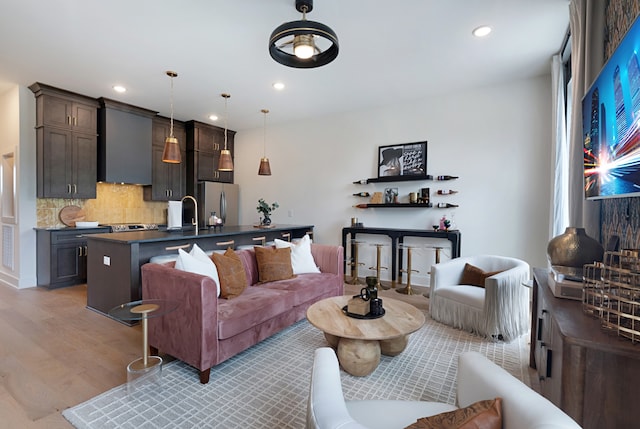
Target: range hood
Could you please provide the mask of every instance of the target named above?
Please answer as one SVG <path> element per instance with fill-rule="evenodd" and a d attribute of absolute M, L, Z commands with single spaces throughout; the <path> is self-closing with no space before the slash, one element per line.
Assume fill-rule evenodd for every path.
<path fill-rule="evenodd" d="M 98 118 L 98 181 L 110 183 L 121 183 L 147 185 L 152 184 L 152 118 L 156 116 L 157 112 L 104 98 L 99 98 L 100 106 Z"/>

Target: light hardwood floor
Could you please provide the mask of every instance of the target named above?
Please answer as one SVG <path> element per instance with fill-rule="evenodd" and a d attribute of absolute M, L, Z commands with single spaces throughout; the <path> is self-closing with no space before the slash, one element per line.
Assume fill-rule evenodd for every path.
<path fill-rule="evenodd" d="M 140 356 L 142 352 L 142 335 L 139 327 L 129 327 L 86 308 L 86 285 L 52 290 L 33 288 L 20 290 L 0 284 L 0 428 L 73 428 L 61 415 L 62 410 L 78 404 L 125 382 L 127 364 Z"/>

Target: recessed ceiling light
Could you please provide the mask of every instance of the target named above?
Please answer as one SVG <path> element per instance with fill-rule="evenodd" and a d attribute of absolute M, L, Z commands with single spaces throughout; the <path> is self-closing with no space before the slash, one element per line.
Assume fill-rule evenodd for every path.
<path fill-rule="evenodd" d="M 213 114 L 212 113 L 209 117 L 209 119 L 213 121 L 217 121 L 219 119 L 217 115 Z"/>
<path fill-rule="evenodd" d="M 283 90 L 285 87 L 284 83 L 280 82 L 276 82 L 272 85 L 274 89 L 279 90 Z"/>
<path fill-rule="evenodd" d="M 472 33 L 475 37 L 484 37 L 490 34 L 492 30 L 493 29 L 489 26 L 484 25 L 479 27 L 478 27 L 473 30 Z"/>
<path fill-rule="evenodd" d="M 115 85 L 111 88 L 113 88 L 113 90 L 119 93 L 123 93 L 127 91 L 127 89 L 123 86 L 119 85 Z"/>

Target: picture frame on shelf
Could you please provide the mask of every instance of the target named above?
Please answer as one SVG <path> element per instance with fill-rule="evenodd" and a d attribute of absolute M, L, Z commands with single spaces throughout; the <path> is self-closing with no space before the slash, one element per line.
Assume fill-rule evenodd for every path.
<path fill-rule="evenodd" d="M 379 146 L 378 167 L 378 178 L 398 176 L 427 177 L 427 141 L 422 142 L 418 142 L 394 145 Z"/>
<path fill-rule="evenodd" d="M 390 204 L 397 203 L 398 195 L 398 188 L 393 187 L 395 188 L 385 188 L 384 197 L 384 203 L 386 204 Z"/>

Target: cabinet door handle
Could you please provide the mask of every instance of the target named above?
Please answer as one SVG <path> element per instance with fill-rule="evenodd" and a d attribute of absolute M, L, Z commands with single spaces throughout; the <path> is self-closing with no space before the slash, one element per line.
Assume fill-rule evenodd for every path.
<path fill-rule="evenodd" d="M 73 117 L 73 125 L 76 126 L 77 126 L 77 117 Z"/>
<path fill-rule="evenodd" d="M 537 340 L 540 341 L 542 340 L 542 334 L 543 320 L 542 318 L 538 318 L 537 329 Z"/>
<path fill-rule="evenodd" d="M 223 246 L 225 245 L 233 247 L 235 242 L 234 240 L 228 240 L 230 241 L 221 242 L 217 242 L 216 245 L 219 246 Z"/>
<path fill-rule="evenodd" d="M 83 253 L 83 246 L 79 246 L 78 249 L 79 253 L 78 251 L 78 256 L 80 257 L 84 256 Z"/>
<path fill-rule="evenodd" d="M 552 372 L 552 350 L 547 348 L 546 365 L 546 376 L 547 378 L 551 378 Z"/>
<path fill-rule="evenodd" d="M 71 184 L 67 184 L 67 193 L 70 194 L 72 193 L 72 186 Z"/>
<path fill-rule="evenodd" d="M 77 194 L 77 185 L 75 184 L 73 184 L 73 193 L 76 194 Z"/>
<path fill-rule="evenodd" d="M 88 246 L 84 246 L 84 255 L 87 256 L 88 256 Z"/>
<path fill-rule="evenodd" d="M 71 120 L 71 116 L 69 115 L 67 115 L 67 124 L 70 125 L 72 124 Z"/>
<path fill-rule="evenodd" d="M 190 244 L 183 244 L 185 245 L 180 245 L 165 247 L 165 250 L 169 251 L 172 250 L 184 249 L 190 247 Z"/>

